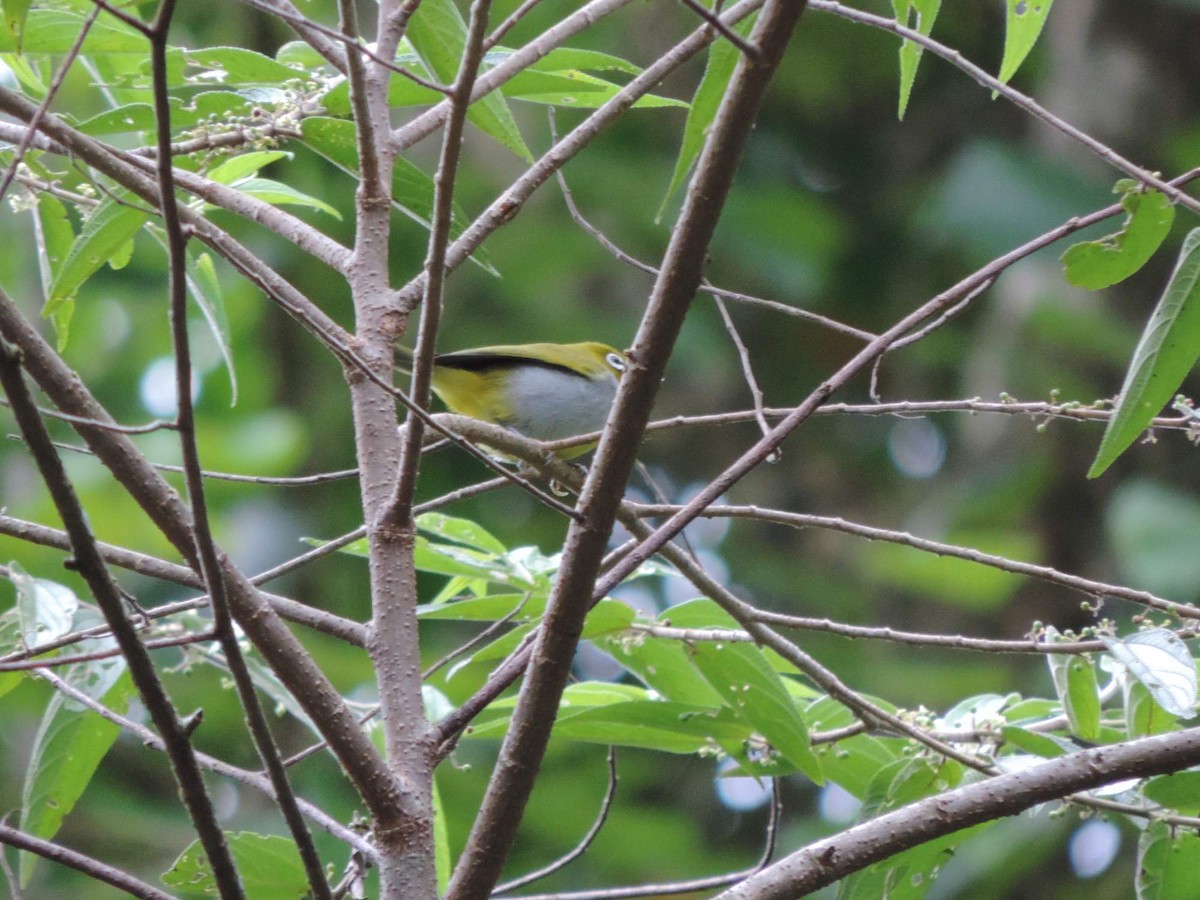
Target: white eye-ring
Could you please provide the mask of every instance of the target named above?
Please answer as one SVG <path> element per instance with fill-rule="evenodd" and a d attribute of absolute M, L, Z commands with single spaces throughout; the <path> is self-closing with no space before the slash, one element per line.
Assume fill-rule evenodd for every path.
<path fill-rule="evenodd" d="M 615 352 L 611 352 L 605 355 L 605 362 L 618 372 L 624 372 L 626 369 L 626 359 L 620 354 Z"/>

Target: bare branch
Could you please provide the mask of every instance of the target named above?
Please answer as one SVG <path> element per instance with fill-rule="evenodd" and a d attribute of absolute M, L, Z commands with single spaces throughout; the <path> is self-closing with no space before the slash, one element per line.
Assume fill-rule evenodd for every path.
<path fill-rule="evenodd" d="M 1016 814 L 1037 804 L 1058 799 L 1073 792 L 1095 788 L 1127 778 L 1140 778 L 1177 771 L 1200 763 L 1200 729 L 1192 729 L 1074 753 L 1017 772 L 996 776 L 923 799 L 804 847 L 719 896 L 716 900 L 786 900 L 815 891 L 871 864 L 912 847 L 978 823 Z"/>
<path fill-rule="evenodd" d="M 764 93 L 805 5 L 795 0 L 768 0 L 750 38 L 760 51 L 758 58 L 743 57 L 734 73 L 701 157 L 630 356 L 631 368 L 622 379 L 617 398 L 578 503 L 585 521 L 570 524 L 564 551 L 563 564 L 532 650 L 533 665 L 520 691 L 510 725 L 478 816 L 446 894 L 450 900 L 484 897 L 494 885 L 515 834 L 545 748 L 571 664 L 607 540 L 636 457 L 637 446 L 672 347 L 701 278 L 707 249 Z"/>
<path fill-rule="evenodd" d="M 30 852 L 81 872 L 96 880 L 110 885 L 132 896 L 148 900 L 173 900 L 172 896 L 126 873 L 79 852 L 20 831 L 0 822 L 0 842 L 24 851 Z"/>

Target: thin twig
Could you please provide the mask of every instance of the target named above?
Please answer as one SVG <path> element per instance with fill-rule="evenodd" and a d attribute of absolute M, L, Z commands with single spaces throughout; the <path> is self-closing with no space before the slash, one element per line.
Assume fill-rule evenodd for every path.
<path fill-rule="evenodd" d="M 473 649 L 487 642 L 518 616 L 528 601 L 531 595 L 527 592 L 522 599 L 511 611 L 501 618 L 493 622 L 486 628 L 467 641 L 441 657 L 421 672 L 422 681 L 427 681 L 439 670 L 454 660 L 468 653 Z"/>
<path fill-rule="evenodd" d="M 680 0 L 686 7 L 705 21 L 743 54 L 753 59 L 758 59 L 758 49 L 743 38 L 721 20 L 718 15 L 708 9 L 695 0 Z"/>
<path fill-rule="evenodd" d="M 831 13 L 851 21 L 888 31 L 944 59 L 968 75 L 980 85 L 1004 97 L 1019 107 L 1090 150 L 1106 162 L 1139 182 L 1155 188 L 1177 203 L 1186 207 L 1194 213 L 1200 214 L 1200 201 L 1180 191 L 1175 185 L 1136 165 L 1118 154 L 1111 148 L 1050 112 L 1033 100 L 964 58 L 960 52 L 952 49 L 925 35 L 894 20 L 842 5 L 834 0 L 814 0 L 810 5 L 814 10 Z"/>
<path fill-rule="evenodd" d="M 493 31 L 484 41 L 483 46 L 485 52 L 489 51 L 499 43 L 508 32 L 513 27 L 526 15 L 542 1 L 540 0 L 524 0 L 520 6 L 496 27 Z"/>
<path fill-rule="evenodd" d="M 79 871 L 93 879 L 110 885 L 125 893 L 143 900 L 174 900 L 171 895 L 128 874 L 82 853 L 18 830 L 0 822 L 0 842 Z"/>
<path fill-rule="evenodd" d="M 149 31 L 153 103 L 158 150 L 157 171 L 159 203 L 168 251 L 169 322 L 174 355 L 177 414 L 176 419 L 197 560 L 209 595 L 215 635 L 222 649 L 255 747 L 271 779 L 275 797 L 303 865 L 310 890 L 317 900 L 330 900 L 329 886 L 310 833 L 300 811 L 235 631 L 226 581 L 210 526 L 206 493 L 199 454 L 192 389 L 192 368 L 188 318 L 186 251 L 188 238 L 180 219 L 171 149 L 171 112 L 168 85 L 168 35 L 177 0 L 161 0 Z M 214 878 L 222 894 L 240 892 L 235 868 L 223 873 L 214 865 Z M 221 882 L 232 879 L 227 887 Z"/>
<path fill-rule="evenodd" d="M 873 340 L 877 335 L 802 308 L 714 286 L 705 278 L 701 283 L 700 291 L 720 300 L 728 300 L 747 305 L 755 305 L 791 316 L 808 320 L 864 341 Z M 566 180 L 563 170 L 559 169 L 555 174 L 569 214 L 574 222 L 590 235 L 617 260 L 654 277 L 660 273 L 657 268 L 633 256 L 618 245 L 599 228 L 583 215 Z M 558 138 L 554 108 L 548 110 L 552 138 L 557 144 Z"/>
<path fill-rule="evenodd" d="M 781 816 L 780 779 L 772 779 L 772 793 L 765 833 L 765 846 L 759 860 L 755 865 L 743 870 L 722 875 L 711 876 L 676 882 L 656 883 L 623 887 L 561 892 L 539 895 L 525 895 L 518 900 L 628 900 L 632 898 L 684 894 L 719 888 L 738 883 L 764 869 L 774 854 Z"/>
<path fill-rule="evenodd" d="M 750 392 L 756 418 L 762 434 L 769 432 L 770 426 L 764 413 L 765 401 L 763 393 L 754 374 L 751 355 L 729 313 L 724 300 L 718 297 L 715 301 L 727 333 L 734 344 L 741 363 L 743 378 Z"/>
<path fill-rule="evenodd" d="M 733 506 L 717 505 L 704 510 L 700 515 L 707 518 L 746 518 L 798 528 L 814 527 L 836 531 L 868 539 L 908 546 L 931 554 L 966 560 L 1014 574 L 1031 577 L 1081 592 L 1098 599 L 1113 598 L 1124 600 L 1190 620 L 1200 619 L 1200 607 L 1168 600 L 1148 592 L 1080 577 L 1053 568 L 1010 559 L 971 548 L 921 538 L 907 533 L 858 524 L 838 517 L 828 517 L 749 506 Z M 679 514 L 685 506 L 634 505 L 639 515 L 656 516 Z"/>
<path fill-rule="evenodd" d="M 141 744 L 162 753 L 165 749 L 162 739 L 147 727 L 114 711 L 70 684 L 70 682 L 47 670 L 38 670 L 36 674 L 70 699 L 115 724 L 138 739 Z M 301 808 L 307 816 L 329 834 L 373 860 L 376 854 L 370 842 L 309 801 L 299 800 Z M 201 752 L 197 752 L 197 762 L 206 770 L 244 785 L 273 798 L 273 788 L 270 781 L 265 775 L 237 767 Z"/>
<path fill-rule="evenodd" d="M 761 610 L 756 614 L 751 614 L 757 621 L 781 627 L 817 631 L 854 639 L 886 640 L 916 646 L 1003 653 L 1076 654 L 1105 651 L 1108 647 L 1101 641 L 1076 641 L 1056 643 L 1034 640 L 1010 641 L 976 638 L 959 635 L 947 635 L 901 631 L 886 627 L 857 626 L 830 620 L 788 615 Z M 635 622 L 630 630 L 660 638 L 690 642 L 700 641 L 757 643 L 754 636 L 743 630 L 682 628 L 652 623 Z M 1181 632 L 1181 637 L 1194 637 L 1191 629 Z"/>
<path fill-rule="evenodd" d="M 591 826 L 575 847 L 548 865 L 527 874 L 497 885 L 492 892 L 493 896 L 510 892 L 539 880 L 562 869 L 584 854 L 604 826 L 615 798 L 619 780 L 617 767 L 616 746 L 610 746 L 607 752 L 608 784 L 598 812 Z"/>

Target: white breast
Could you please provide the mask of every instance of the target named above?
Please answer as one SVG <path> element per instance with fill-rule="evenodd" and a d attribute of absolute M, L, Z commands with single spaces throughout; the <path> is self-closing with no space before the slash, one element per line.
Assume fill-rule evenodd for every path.
<path fill-rule="evenodd" d="M 530 366 L 514 370 L 509 383 L 509 397 L 511 408 L 511 419 L 507 424 L 522 434 L 538 440 L 549 441 L 599 431 L 603 426 L 615 396 L 617 385 L 616 378 L 610 373 L 594 378 L 571 374 L 544 367 Z"/>

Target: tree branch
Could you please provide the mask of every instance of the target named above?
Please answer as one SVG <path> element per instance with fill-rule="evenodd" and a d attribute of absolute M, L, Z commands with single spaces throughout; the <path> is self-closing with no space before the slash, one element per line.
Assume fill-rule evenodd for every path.
<path fill-rule="evenodd" d="M 976 824 L 1015 814 L 1043 802 L 1129 778 L 1141 778 L 1178 771 L 1200 763 L 1200 728 L 1192 729 L 1074 753 L 1017 772 L 996 776 L 921 800 L 806 846 L 719 896 L 716 900 L 786 900 L 807 894 L 892 855 Z"/>
<path fill-rule="evenodd" d="M 709 244 L 743 150 L 769 82 L 805 6 L 796 0 L 767 0 L 750 41 L 760 50 L 757 58 L 741 57 L 707 140 L 642 323 L 630 354 L 630 369 L 622 379 L 614 407 L 577 506 L 585 520 L 570 525 L 560 572 L 532 650 L 533 664 L 519 694 L 511 723 L 473 828 L 447 892 L 448 900 L 472 900 L 486 896 L 495 884 L 515 834 L 546 747 L 605 548 L 667 360 L 701 278 Z"/>

